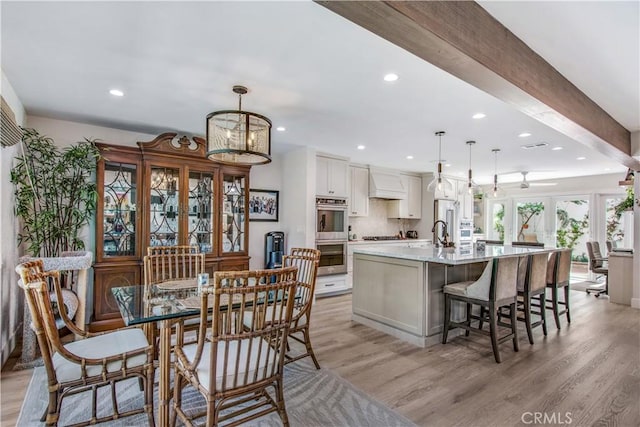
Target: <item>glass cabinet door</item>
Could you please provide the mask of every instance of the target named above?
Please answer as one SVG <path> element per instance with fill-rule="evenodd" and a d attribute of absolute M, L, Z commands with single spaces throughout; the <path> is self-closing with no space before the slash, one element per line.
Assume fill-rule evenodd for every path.
<path fill-rule="evenodd" d="M 173 246 L 179 243 L 178 237 L 179 225 L 179 202 L 180 198 L 179 179 L 179 169 L 168 168 L 164 167 L 151 167 L 150 172 L 150 216 L 149 221 L 150 239 L 149 246 Z"/>
<path fill-rule="evenodd" d="M 187 240 L 189 245 L 198 245 L 202 253 L 211 253 L 213 250 L 213 213 L 214 207 L 213 174 L 193 171 L 189 171 L 188 218 L 188 236 Z"/>
<path fill-rule="evenodd" d="M 223 204 L 221 237 L 222 241 L 222 253 L 239 252 L 246 251 L 245 244 L 245 177 L 224 174 L 223 177 Z"/>
<path fill-rule="evenodd" d="M 137 172 L 135 164 L 105 161 L 104 165 L 103 210 L 103 233 L 102 240 L 104 257 L 125 256 L 134 256 L 136 248 L 136 195 L 137 185 L 136 178 Z"/>

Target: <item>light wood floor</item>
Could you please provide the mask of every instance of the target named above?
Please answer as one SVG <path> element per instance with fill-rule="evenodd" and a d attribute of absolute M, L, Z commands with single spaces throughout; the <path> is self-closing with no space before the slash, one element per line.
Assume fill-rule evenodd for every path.
<path fill-rule="evenodd" d="M 597 299 L 575 290 L 572 294 L 572 322 L 569 327 L 563 317 L 561 330 L 557 332 L 552 318 L 548 335 L 545 339 L 540 328 L 534 330 L 535 345 L 529 346 L 524 330 L 520 329 L 520 352 L 514 353 L 509 342 L 501 345 L 503 363 L 495 364 L 488 338 L 480 336 L 451 338 L 448 344 L 421 349 L 351 321 L 351 295 L 317 299 L 312 319 L 312 342 L 321 366 L 330 369 L 367 393 L 422 426 L 507 426 L 533 424 L 534 413 L 544 413 L 548 417 L 546 424 L 628 426 L 640 426 L 640 311 L 610 303 L 606 298 Z M 3 369 L 0 384 L 2 391 L 2 426 L 15 425 L 31 370 L 10 371 L 12 360 Z"/>

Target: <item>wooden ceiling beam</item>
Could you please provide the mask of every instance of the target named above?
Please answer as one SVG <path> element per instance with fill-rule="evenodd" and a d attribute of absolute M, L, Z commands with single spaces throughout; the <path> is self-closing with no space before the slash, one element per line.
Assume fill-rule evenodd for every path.
<path fill-rule="evenodd" d="M 341 1 L 315 1 L 330 10 L 478 88 L 508 103 L 517 109 L 571 138 L 635 170 L 640 170 L 640 161 L 632 156 L 630 133 L 547 62 L 475 2 L 463 1 Z"/>

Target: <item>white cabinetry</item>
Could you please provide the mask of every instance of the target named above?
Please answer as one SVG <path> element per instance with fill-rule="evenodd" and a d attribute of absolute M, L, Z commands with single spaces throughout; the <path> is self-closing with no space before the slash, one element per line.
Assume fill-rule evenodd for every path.
<path fill-rule="evenodd" d="M 340 275 L 321 276 L 317 277 L 316 281 L 315 296 L 327 296 L 332 294 L 343 293 L 347 292 L 351 290 L 352 285 L 351 281 L 348 281 L 347 274 L 338 274 Z"/>
<path fill-rule="evenodd" d="M 407 174 L 400 174 L 403 186 L 408 189 L 406 199 L 389 201 L 387 208 L 387 214 L 389 218 L 421 219 L 422 195 L 422 181 L 421 177 Z"/>
<path fill-rule="evenodd" d="M 355 166 L 350 166 L 349 169 L 351 181 L 350 184 L 349 211 L 349 216 L 360 217 L 368 216 L 369 200 L 369 172 L 368 168 Z"/>
<path fill-rule="evenodd" d="M 316 194 L 319 196 L 348 198 L 348 163 L 346 160 L 322 156 L 316 156 Z"/>

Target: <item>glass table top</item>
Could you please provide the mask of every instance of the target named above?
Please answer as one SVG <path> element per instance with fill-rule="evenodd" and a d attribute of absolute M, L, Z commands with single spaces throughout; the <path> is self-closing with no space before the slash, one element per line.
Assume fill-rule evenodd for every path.
<path fill-rule="evenodd" d="M 111 289 L 124 322 L 128 326 L 170 319 L 174 319 L 198 315 L 200 311 L 201 300 L 194 278 L 192 287 L 188 287 L 183 284 L 178 284 L 174 287 L 170 287 L 165 284 L 152 285 L 148 295 L 145 295 L 144 286 L 133 286 L 115 287 Z M 241 304 L 234 301 L 232 305 L 233 309 Z M 245 305 L 254 305 L 254 301 L 246 301 Z M 209 296 L 209 304 L 211 305 L 213 298 Z M 298 300 L 300 296 L 296 295 L 294 299 Z M 281 293 L 277 299 L 282 299 Z"/>
<path fill-rule="evenodd" d="M 170 289 L 159 288 L 158 285 L 153 285 L 150 290 L 149 295 L 145 296 L 145 290 L 144 286 L 134 286 L 116 287 L 112 288 L 112 292 L 116 301 L 119 310 L 124 321 L 127 326 L 175 318 L 186 317 L 199 314 L 200 309 L 188 304 L 182 302 L 188 299 L 192 301 L 194 297 L 199 299 L 197 287 L 190 288 Z"/>

